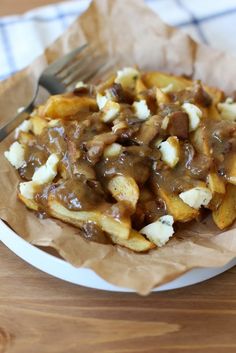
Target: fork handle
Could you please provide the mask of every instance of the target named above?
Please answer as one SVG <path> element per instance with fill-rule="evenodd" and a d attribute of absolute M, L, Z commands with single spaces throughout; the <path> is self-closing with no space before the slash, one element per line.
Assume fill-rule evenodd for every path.
<path fill-rule="evenodd" d="M 34 109 L 34 105 L 33 102 L 32 102 L 13 118 L 13 119 L 0 129 L 0 142 L 4 139 L 18 126 L 24 121 L 33 110 Z"/>

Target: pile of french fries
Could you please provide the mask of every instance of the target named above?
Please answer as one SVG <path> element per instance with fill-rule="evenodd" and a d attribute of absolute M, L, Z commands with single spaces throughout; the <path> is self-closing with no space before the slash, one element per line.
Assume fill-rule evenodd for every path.
<path fill-rule="evenodd" d="M 203 209 L 211 213 L 216 226 L 221 229 L 231 226 L 236 218 L 236 103 L 230 98 L 226 98 L 222 91 L 185 78 L 158 72 L 143 73 L 134 68 L 125 68 L 110 76 L 106 81 L 91 86 L 80 81 L 73 92 L 50 97 L 44 105 L 37 107 L 25 122 L 16 131 L 16 140 L 5 153 L 6 157 L 25 179 L 19 184 L 18 197 L 28 208 L 66 222 L 82 229 L 86 223 L 94 223 L 113 243 L 138 252 L 143 252 L 164 245 L 174 233 L 174 224 L 201 219 Z M 211 162 L 210 167 L 204 175 L 198 178 L 193 176 L 189 171 L 184 169 L 185 177 L 190 183 L 181 187 L 179 191 L 171 191 L 170 186 L 165 184 L 164 178 L 160 184 L 158 177 L 163 170 L 171 177 L 179 167 L 183 153 L 183 146 L 186 140 L 191 147 L 195 157 L 202 156 Z M 93 201 L 90 206 L 69 207 L 58 198 L 55 189 L 72 178 L 76 186 L 77 177 L 85 183 L 97 182 L 104 193 L 97 202 Z M 130 169 L 125 167 L 116 169 L 110 177 L 98 175 L 97 166 L 101 163 L 120 161 L 131 146 L 146 148 L 157 156 L 148 160 L 147 167 L 136 170 L 133 164 Z M 227 160 L 227 170 L 219 169 L 215 160 L 216 152 L 211 138 L 217 138 L 217 129 L 223 121 L 228 130 L 222 138 L 222 146 L 230 146 L 227 151 L 219 151 L 219 164 Z M 147 200 L 162 201 L 162 210 L 149 221 L 141 206 Z M 66 134 L 63 129 L 69 123 L 74 136 L 84 129 L 86 138 L 80 146 Z M 197 83 L 206 101 L 195 100 L 191 94 Z M 169 122 L 178 123 L 179 113 L 186 128 L 175 125 L 172 129 Z M 47 156 L 38 162 L 36 152 L 31 152 L 37 143 L 37 152 Z M 26 169 L 30 163 L 31 177 L 26 177 L 22 170 Z M 215 136 L 209 136 L 208 121 Z M 60 134 L 60 147 L 58 141 L 53 134 Z M 86 188 L 82 195 L 86 200 Z M 126 211 L 117 213 L 121 208 Z M 45 141 L 45 132 L 49 138 Z M 90 193 L 97 192 L 90 188 Z M 65 162 L 68 158 L 70 166 Z M 92 133 L 95 127 L 97 133 Z M 133 118 L 134 124 L 129 123 Z M 140 151 L 139 158 L 143 158 Z"/>

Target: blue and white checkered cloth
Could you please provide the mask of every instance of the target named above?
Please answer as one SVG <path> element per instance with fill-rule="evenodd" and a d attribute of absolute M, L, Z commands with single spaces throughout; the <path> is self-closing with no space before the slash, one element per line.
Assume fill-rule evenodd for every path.
<path fill-rule="evenodd" d="M 91 0 L 74 0 L 44 7 L 38 8 L 21 16 L 10 16 L 0 18 L 0 81 L 26 66 L 34 59 L 43 52 L 44 48 L 54 41 L 79 15 L 86 10 Z M 235 41 L 236 30 L 235 26 L 236 20 L 236 0 L 225 0 L 221 1 L 207 0 L 146 0 L 147 5 L 155 11 L 168 24 L 179 27 L 188 33 L 196 40 L 208 44 L 213 47 L 225 50 L 235 55 L 236 53 L 236 39 Z"/>

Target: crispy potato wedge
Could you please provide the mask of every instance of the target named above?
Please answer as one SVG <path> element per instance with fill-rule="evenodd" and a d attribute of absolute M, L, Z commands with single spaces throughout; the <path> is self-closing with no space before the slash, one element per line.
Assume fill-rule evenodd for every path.
<path fill-rule="evenodd" d="M 213 172 L 211 173 L 209 173 L 207 180 L 207 181 L 209 188 L 213 194 L 214 193 L 225 194 L 226 190 L 224 181 L 220 177 L 217 173 Z"/>
<path fill-rule="evenodd" d="M 90 111 L 88 110 L 96 111 L 97 107 L 96 100 L 92 98 L 83 96 L 80 97 L 71 95 L 63 95 L 65 96 L 58 95 L 54 95 L 49 98 L 45 106 L 44 111 L 44 116 L 54 119 L 62 119 L 76 114 L 81 111 Z"/>
<path fill-rule="evenodd" d="M 136 81 L 135 89 L 135 93 L 138 99 L 140 100 L 145 99 L 145 94 L 144 96 L 143 92 L 148 89 L 147 88 L 140 77 L 138 77 Z"/>
<path fill-rule="evenodd" d="M 218 103 L 222 101 L 224 98 L 224 93 L 220 90 L 216 88 L 207 86 L 208 85 L 203 85 L 204 90 L 210 95 L 212 99 L 212 103 L 210 107 L 206 109 L 208 110 L 207 117 L 212 120 L 221 120 L 221 116 L 220 116 L 219 112 L 216 107 Z"/>
<path fill-rule="evenodd" d="M 210 174 L 209 172 L 207 179 L 207 183 L 209 188 L 212 193 L 212 198 L 208 206 L 206 207 L 212 210 L 217 210 L 217 209 L 223 200 L 226 190 L 224 181 L 219 177 L 217 173 L 211 172 Z"/>
<path fill-rule="evenodd" d="M 92 221 L 96 223 L 100 226 L 102 230 L 119 238 L 128 239 L 131 227 L 130 221 L 128 220 L 120 221 L 104 213 L 97 211 L 73 211 L 69 210 L 62 205 L 50 195 L 49 197 L 48 204 L 50 214 L 54 217 L 78 227 L 81 227 L 85 222 Z"/>
<path fill-rule="evenodd" d="M 204 206 L 212 211 L 216 211 L 218 209 L 222 202 L 224 198 L 224 194 L 214 193 L 216 194 L 213 194 L 212 198 L 209 204 L 206 206 Z"/>
<path fill-rule="evenodd" d="M 223 200 L 221 204 L 217 210 L 212 212 L 212 216 L 214 221 L 218 228 L 223 229 L 227 228 L 228 227 L 233 223 L 236 218 L 236 186 L 231 184 L 227 184 L 226 189 L 226 193 Z"/>
<path fill-rule="evenodd" d="M 203 125 L 200 125 L 192 134 L 191 141 L 194 147 L 196 148 L 197 152 L 202 153 L 208 156 L 210 156 L 210 149 L 209 142 L 207 136 L 207 132 Z"/>
<path fill-rule="evenodd" d="M 189 80 L 182 77 L 173 76 L 162 72 L 150 72 L 142 75 L 142 79 L 144 83 L 148 88 L 155 87 L 162 88 L 166 87 L 170 84 L 174 85 L 173 86 L 173 90 L 181 90 L 186 88 L 187 87 L 192 86 L 193 82 Z"/>
<path fill-rule="evenodd" d="M 140 145 L 145 144 L 149 144 L 156 136 L 159 132 L 161 128 L 162 119 L 161 117 L 157 115 L 153 115 L 142 124 L 138 132 L 135 136 L 135 141 L 137 141 Z"/>
<path fill-rule="evenodd" d="M 101 229 L 109 234 L 116 236 L 121 239 L 128 239 L 130 234 L 131 227 L 131 223 L 130 218 L 128 218 L 120 220 L 116 219 L 111 216 L 104 214 L 101 213 L 99 216 L 98 224 L 101 228 Z"/>
<path fill-rule="evenodd" d="M 189 206 L 181 200 L 179 196 L 178 195 L 170 194 L 163 189 L 164 188 L 159 188 L 158 192 L 160 196 L 165 202 L 168 210 L 168 214 L 172 215 L 175 221 L 183 222 L 187 222 L 194 219 L 199 215 L 199 211 Z"/>
<path fill-rule="evenodd" d="M 36 201 L 32 199 L 28 199 L 24 197 L 21 193 L 18 193 L 18 197 L 26 206 L 27 207 L 32 210 L 37 211 L 38 211 L 39 208 L 37 203 Z"/>
<path fill-rule="evenodd" d="M 134 230 L 132 230 L 128 239 L 122 239 L 113 235 L 110 235 L 110 237 L 113 242 L 114 243 L 125 247 L 136 252 L 145 252 L 152 249 L 156 247 L 156 245 L 148 240 L 142 235 L 138 232 Z"/>
<path fill-rule="evenodd" d="M 166 95 L 166 94 L 162 92 L 160 88 L 156 87 L 156 99 L 158 104 L 163 104 L 161 103 L 165 104 L 169 103 L 170 100 L 169 99 L 168 95 Z"/>
<path fill-rule="evenodd" d="M 135 209 L 139 196 L 139 188 L 136 182 L 132 177 L 120 175 L 118 175 L 114 177 L 108 182 L 108 189 L 111 193 L 114 198 L 119 202 L 120 201 L 124 201 L 132 206 L 133 209 Z"/>

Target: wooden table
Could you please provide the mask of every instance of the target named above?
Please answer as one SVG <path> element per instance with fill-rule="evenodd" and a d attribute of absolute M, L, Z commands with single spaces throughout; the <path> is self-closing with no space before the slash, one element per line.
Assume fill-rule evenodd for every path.
<path fill-rule="evenodd" d="M 190 287 L 172 291 L 152 294 L 147 297 L 143 297 L 133 294 L 115 293 L 99 291 L 76 286 L 51 277 L 33 268 L 14 255 L 4 246 L 0 244 L 0 353 L 170 353 L 212 353 L 236 353 L 236 268 L 232 269 L 218 277 L 201 284 Z M 23 12 L 31 7 L 47 4 L 48 0 L 1 0 L 0 7 L 0 15 Z M 51 3 L 58 0 L 50 0 Z"/>
<path fill-rule="evenodd" d="M 135 294 L 123 293 L 114 293 L 89 289 L 70 284 L 49 276 L 33 268 L 10 252 L 5 246 L 0 245 L 0 353 L 11 353 L 173 353 L 219 353 L 236 353 L 236 337 L 235 333 L 236 315 L 236 268 L 230 270 L 226 273 L 204 283 L 186 288 L 166 292 L 154 293 L 146 297 L 142 297 Z"/>

